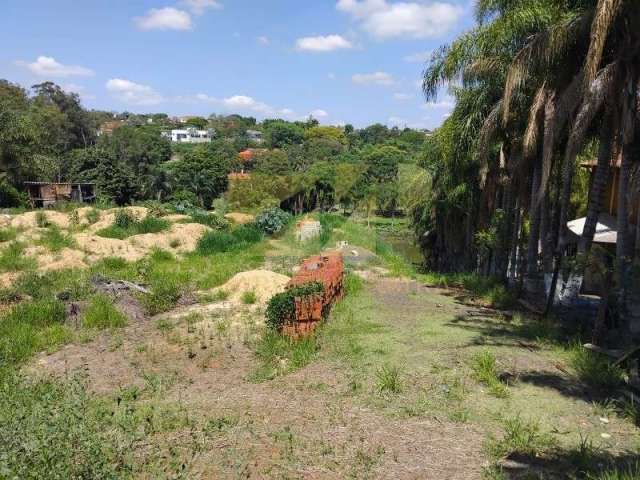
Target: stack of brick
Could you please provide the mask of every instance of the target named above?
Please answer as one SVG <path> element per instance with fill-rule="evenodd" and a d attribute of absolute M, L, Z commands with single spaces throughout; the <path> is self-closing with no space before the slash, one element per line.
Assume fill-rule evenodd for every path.
<path fill-rule="evenodd" d="M 328 313 L 333 303 L 341 298 L 343 294 L 343 261 L 341 253 L 336 252 L 307 258 L 302 264 L 300 269 L 287 285 L 287 288 L 298 286 L 317 281 L 323 285 L 323 289 L 321 293 L 303 298 L 295 298 L 295 320 L 284 326 L 283 333 L 295 338 L 307 335 L 313 332 L 320 322 Z"/>

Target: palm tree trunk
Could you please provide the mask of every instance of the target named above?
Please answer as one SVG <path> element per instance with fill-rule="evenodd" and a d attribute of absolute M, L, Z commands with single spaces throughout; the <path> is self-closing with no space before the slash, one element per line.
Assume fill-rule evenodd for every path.
<path fill-rule="evenodd" d="M 591 249 L 599 215 L 601 211 L 604 193 L 608 182 L 610 166 L 612 156 L 613 144 L 611 122 L 611 115 L 607 111 L 600 133 L 600 140 L 597 165 L 593 178 L 589 194 L 588 202 L 587 213 L 583 230 L 579 243 L 578 248 L 579 253 L 588 255 Z"/>
<path fill-rule="evenodd" d="M 540 230 L 540 204 L 536 201 L 541 179 L 541 167 L 538 162 L 534 168 L 532 181 L 531 192 L 530 210 L 529 214 L 530 220 L 530 228 L 527 249 L 527 276 L 532 277 L 536 276 L 538 272 L 538 261 Z"/>

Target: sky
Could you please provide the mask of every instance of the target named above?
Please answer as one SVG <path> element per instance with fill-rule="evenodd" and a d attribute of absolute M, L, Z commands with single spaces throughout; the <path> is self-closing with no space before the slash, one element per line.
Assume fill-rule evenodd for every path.
<path fill-rule="evenodd" d="M 473 25 L 473 0 L 118 0 L 4 0 L 0 26 L 0 77 L 27 87 L 48 80 L 79 94 L 85 108 L 142 113 L 164 112 L 173 115 L 241 114 L 264 118 L 304 119 L 311 115 L 325 125 L 341 125 L 349 122 L 359 128 L 377 122 L 392 126 L 433 129 L 439 126 L 453 108 L 453 100 L 444 88 L 437 100 L 426 103 L 420 88 L 421 73 L 430 53 Z"/>

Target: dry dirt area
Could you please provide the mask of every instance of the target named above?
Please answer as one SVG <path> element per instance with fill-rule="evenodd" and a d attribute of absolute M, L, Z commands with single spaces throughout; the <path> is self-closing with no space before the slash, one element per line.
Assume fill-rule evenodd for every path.
<path fill-rule="evenodd" d="M 80 370 L 87 375 L 90 389 L 101 395 L 116 396 L 136 385 L 142 392 L 149 388 L 150 379 L 162 385 L 162 401 L 186 409 L 191 415 L 224 424 L 223 432 L 189 463 L 189 478 L 297 478 L 320 479 L 366 478 L 411 479 L 479 479 L 484 460 L 481 450 L 483 433 L 472 425 L 452 422 L 445 417 L 430 415 L 404 416 L 392 414 L 371 403 L 369 397 L 377 395 L 374 390 L 354 388 L 352 372 L 323 349 L 315 361 L 293 373 L 267 381 L 255 382 L 254 373 L 261 365 L 254 349 L 261 327 L 265 298 L 283 286 L 288 277 L 265 271 L 240 273 L 221 288 L 230 292 L 227 299 L 205 305 L 187 306 L 159 317 L 139 319 L 115 334 L 105 333 L 85 344 L 68 345 L 52 355 L 40 355 L 33 364 L 34 370 L 64 375 Z M 255 291 L 258 301 L 253 305 L 243 305 L 239 298 L 243 291 Z M 369 287 L 372 291 L 387 287 L 389 281 L 375 277 Z M 179 444 L 188 433 L 179 429 L 166 434 Z"/>

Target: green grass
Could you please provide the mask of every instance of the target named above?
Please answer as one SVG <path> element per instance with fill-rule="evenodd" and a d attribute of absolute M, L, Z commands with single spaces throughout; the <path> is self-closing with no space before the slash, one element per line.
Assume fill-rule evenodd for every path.
<path fill-rule="evenodd" d="M 263 233 L 253 225 L 242 225 L 230 231 L 222 230 L 216 230 L 208 232 L 201 237 L 197 245 L 196 252 L 201 255 L 211 255 L 217 253 L 224 253 L 246 249 L 252 245 L 260 242 L 263 238 Z"/>
<path fill-rule="evenodd" d="M 42 228 L 46 228 L 50 226 L 51 225 L 47 217 L 46 213 L 42 211 L 37 211 L 35 217 L 35 222 L 37 227 Z"/>
<path fill-rule="evenodd" d="M 537 457 L 554 447 L 556 443 L 555 439 L 548 433 L 542 431 L 539 423 L 533 420 L 526 420 L 519 416 L 505 420 L 503 426 L 503 436 L 499 440 L 491 437 L 486 446 L 490 456 L 495 459 L 505 458 L 514 454 L 525 456 L 529 456 L 533 458 Z"/>
<path fill-rule="evenodd" d="M 496 278 L 483 276 L 475 273 L 466 272 L 462 273 L 440 273 L 430 272 L 421 276 L 423 280 L 435 286 L 446 288 L 460 288 L 466 290 L 472 298 L 480 300 L 496 308 L 504 309 L 512 306 L 515 301 L 514 295 Z"/>
<path fill-rule="evenodd" d="M 18 230 L 12 227 L 8 227 L 0 229 L 0 243 L 11 241 L 15 240 L 17 236 Z"/>
<path fill-rule="evenodd" d="M 591 387 L 602 392 L 610 393 L 622 384 L 624 373 L 622 369 L 610 363 L 604 356 L 587 349 L 577 342 L 570 347 L 569 354 L 570 355 L 569 362 L 579 379 Z"/>
<path fill-rule="evenodd" d="M 36 260 L 34 258 L 25 256 L 25 246 L 23 243 L 14 241 L 0 251 L 0 272 L 10 272 L 21 271 L 35 268 L 37 264 Z"/>
<path fill-rule="evenodd" d="M 499 379 L 497 369 L 497 362 L 495 357 L 491 351 L 487 350 L 483 350 L 483 351 L 473 356 L 472 363 L 472 368 L 475 378 L 487 386 L 490 394 L 498 398 L 505 398 L 509 396 L 509 391 L 507 386 Z"/>
<path fill-rule="evenodd" d="M 124 239 L 135 235 L 151 233 L 158 233 L 166 230 L 171 226 L 170 222 L 164 219 L 148 215 L 143 220 L 139 220 L 127 215 L 119 217 L 117 215 L 114 224 L 95 233 L 98 235 L 107 238 Z"/>
<path fill-rule="evenodd" d="M 0 363 L 15 364 L 25 361 L 36 352 L 43 350 L 53 350 L 72 339 L 72 332 L 64 325 L 65 315 L 64 303 L 56 300 L 38 300 L 16 305 L 0 320 Z"/>
<path fill-rule="evenodd" d="M 285 375 L 301 368 L 308 364 L 316 357 L 319 346 L 315 334 L 298 340 L 293 340 L 286 336 L 272 330 L 268 329 L 263 334 L 255 347 L 256 355 L 260 361 L 260 365 L 250 376 L 251 380 L 255 382 L 261 382 L 270 380 L 280 375 Z"/>
<path fill-rule="evenodd" d="M 637 463 L 625 467 L 611 468 L 597 474 L 587 474 L 587 480 L 636 480 L 640 478 L 640 462 L 635 462 Z"/>
<path fill-rule="evenodd" d="M 73 269 L 66 269 L 64 270 L 56 270 L 44 272 L 30 271 L 24 273 L 19 277 L 11 288 L 14 293 L 18 295 L 27 295 L 33 299 L 48 300 L 56 298 L 60 298 L 66 301 L 78 301 L 87 298 L 91 292 L 91 286 L 89 282 L 90 275 L 88 271 Z"/>
<path fill-rule="evenodd" d="M 252 291 L 246 291 L 242 294 L 241 299 L 242 303 L 243 303 L 247 305 L 255 304 L 257 300 L 256 292 Z"/>
<path fill-rule="evenodd" d="M 66 248 L 73 248 L 77 246 L 76 242 L 70 234 L 64 233 L 56 225 L 52 225 L 44 232 L 43 232 L 38 242 L 38 244 L 45 247 L 52 252 L 58 252 Z"/>
<path fill-rule="evenodd" d="M 112 328 L 117 328 L 124 327 L 127 323 L 127 317 L 115 307 L 112 299 L 106 295 L 98 294 L 92 298 L 87 308 L 82 315 L 82 322 L 84 327 L 101 329 Z"/>
<path fill-rule="evenodd" d="M 381 393 L 387 392 L 396 394 L 401 392 L 403 388 L 402 386 L 401 373 L 400 369 L 396 366 L 384 365 L 379 369 L 377 370 L 376 375 L 377 382 L 376 383 L 378 391 Z"/>

